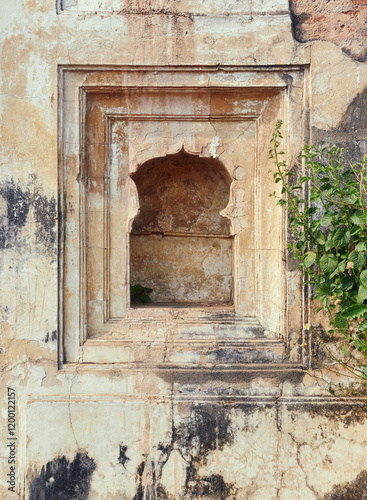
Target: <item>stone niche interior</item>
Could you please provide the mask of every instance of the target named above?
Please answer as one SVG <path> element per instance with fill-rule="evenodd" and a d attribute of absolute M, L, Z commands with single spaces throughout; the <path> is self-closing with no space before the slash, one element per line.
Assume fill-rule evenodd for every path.
<path fill-rule="evenodd" d="M 212 158 L 205 158 L 187 153 L 182 149 L 179 153 L 149 160 L 142 165 L 132 176 L 138 192 L 140 211 L 133 221 L 130 237 L 130 285 L 139 284 L 151 289 L 151 304 L 190 305 L 231 305 L 233 301 L 233 240 L 229 219 L 219 214 L 229 203 L 231 179 L 228 172 L 218 159 Z"/>
<path fill-rule="evenodd" d="M 285 70 L 247 69 L 185 69 L 77 71 L 65 68 L 62 73 L 62 135 L 63 153 L 60 170 L 65 202 L 62 248 L 62 362 L 179 364 L 183 366 L 210 365 L 226 359 L 229 363 L 282 362 L 287 340 L 286 324 L 294 331 L 301 331 L 302 317 L 300 288 L 295 273 L 286 271 L 284 259 L 285 238 L 284 215 L 268 194 L 274 190 L 273 163 L 268 156 L 269 142 L 276 119 L 282 118 L 285 138 L 290 122 L 296 139 L 288 143 L 288 155 L 300 150 L 304 140 L 305 69 L 298 67 Z M 130 284 L 152 288 L 150 304 L 136 305 L 130 302 Z M 296 300 L 291 322 L 289 315 Z M 229 361 L 228 351 L 236 352 Z"/>

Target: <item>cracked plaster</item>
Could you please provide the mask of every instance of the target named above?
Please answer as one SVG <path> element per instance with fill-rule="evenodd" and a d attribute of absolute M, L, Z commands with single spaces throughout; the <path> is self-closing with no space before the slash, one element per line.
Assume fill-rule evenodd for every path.
<path fill-rule="evenodd" d="M 282 375 L 272 372 L 219 372 L 216 367 L 204 372 L 164 371 L 156 367 L 106 365 L 96 368 L 82 363 L 58 369 L 58 290 L 56 225 L 61 228 L 60 214 L 55 204 L 58 197 L 57 167 L 58 151 L 58 65 L 269 65 L 310 64 L 310 140 L 321 143 L 351 141 L 350 158 L 367 153 L 363 120 L 347 109 L 362 109 L 367 70 L 364 63 L 355 61 L 330 42 L 299 43 L 293 39 L 288 1 L 280 0 L 241 2 L 149 2 L 95 2 L 91 0 L 60 3 L 58 15 L 53 2 L 16 1 L 0 4 L 2 29 L 0 94 L 1 140 L 0 222 L 6 238 L 1 257 L 2 288 L 1 331 L 1 401 L 5 402 L 7 385 L 15 388 L 19 441 L 17 453 L 18 478 L 16 495 L 11 495 L 4 480 L 8 467 L 5 449 L 0 452 L 2 498 L 41 498 L 50 486 L 48 471 L 68 475 L 77 465 L 84 474 L 73 476 L 75 489 L 68 492 L 69 498 L 112 499 L 183 498 L 316 499 L 347 498 L 343 492 L 358 491 L 366 468 L 365 401 L 341 400 L 331 404 L 324 391 L 326 373 L 319 370 Z M 222 157 L 217 124 L 211 122 L 213 135 L 203 145 L 202 155 Z M 363 47 L 339 30 L 336 43 L 363 61 Z M 157 129 L 151 128 L 133 154 L 137 160 L 150 160 L 148 145 L 155 142 Z M 176 352 L 173 358 L 203 363 L 205 351 Z M 154 341 L 141 345 L 139 359 L 152 361 Z M 305 13 L 314 2 L 297 2 L 297 15 L 305 4 Z M 68 226 L 75 247 L 78 243 L 74 226 Z M 244 177 L 236 162 L 233 166 L 238 181 Z M 233 144 L 245 138 L 248 130 L 232 138 Z M 73 93 L 67 97 L 70 108 L 79 97 Z M 291 145 L 299 140 L 290 130 L 287 139 Z M 156 335 L 168 338 L 171 330 L 163 328 Z M 65 143 L 77 144 L 75 137 L 66 135 Z M 180 136 L 179 131 L 171 137 L 173 147 Z M 5 426 L 1 426 L 2 443 L 6 441 Z M 127 459 L 121 462 L 121 442 Z M 68 216 L 76 210 L 71 199 Z M 248 109 L 254 109 L 256 102 L 247 101 Z M 164 362 L 170 354 L 167 348 L 162 355 Z M 354 13 L 358 2 L 349 2 Z M 293 307 L 301 307 L 297 297 Z M 71 293 L 66 282 L 65 295 Z M 1 407 L 3 422 L 7 415 Z"/>

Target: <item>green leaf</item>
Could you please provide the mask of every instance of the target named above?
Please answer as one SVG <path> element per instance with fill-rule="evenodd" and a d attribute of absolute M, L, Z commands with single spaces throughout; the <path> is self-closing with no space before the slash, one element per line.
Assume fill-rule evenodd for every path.
<path fill-rule="evenodd" d="M 337 262 L 334 257 L 335 256 L 328 254 L 326 254 L 321 257 L 320 262 L 320 266 L 322 270 L 323 271 L 328 274 L 330 274 L 335 270 L 337 266 Z"/>
<path fill-rule="evenodd" d="M 354 304 L 343 310 L 341 314 L 344 318 L 349 319 L 358 318 L 363 316 L 367 311 L 367 305 L 361 304 Z"/>
<path fill-rule="evenodd" d="M 151 302 L 151 298 L 147 295 L 148 293 L 152 292 L 152 289 L 147 287 L 143 287 L 140 283 L 135 285 L 130 285 L 131 299 L 132 303 L 144 303 Z"/>
<path fill-rule="evenodd" d="M 349 189 L 348 194 L 344 196 L 343 201 L 349 204 L 354 204 L 359 198 L 358 191 L 355 189 Z"/>
<path fill-rule="evenodd" d="M 333 248 L 334 248 L 334 241 L 333 241 L 331 233 L 330 233 L 327 238 L 325 245 L 325 250 L 327 251 Z"/>
<path fill-rule="evenodd" d="M 308 209 L 307 208 L 306 212 L 308 215 L 312 215 L 316 213 L 316 211 L 317 213 L 319 209 L 316 207 L 312 207 Z"/>
<path fill-rule="evenodd" d="M 342 177 L 346 177 L 349 176 L 354 173 L 352 169 L 348 169 L 344 171 L 341 175 Z"/>
<path fill-rule="evenodd" d="M 316 234 L 316 240 L 318 244 L 323 245 L 325 244 L 325 238 L 324 234 L 320 231 L 319 230 Z"/>
<path fill-rule="evenodd" d="M 349 324 L 346 318 L 342 317 L 339 312 L 339 314 L 336 315 L 334 319 L 334 324 L 337 329 L 342 332 L 348 330 L 349 326 Z"/>
<path fill-rule="evenodd" d="M 315 262 L 316 258 L 316 253 L 311 251 L 310 251 L 305 254 L 303 262 L 307 268 L 311 267 L 314 262 Z"/>
<path fill-rule="evenodd" d="M 313 191 L 310 196 L 310 201 L 318 201 L 321 197 L 321 196 L 318 191 Z"/>
<path fill-rule="evenodd" d="M 358 210 L 357 212 L 356 210 L 350 218 L 350 221 L 354 224 L 358 226 L 362 226 L 366 225 L 366 219 L 363 213 L 363 212 Z"/>
<path fill-rule="evenodd" d="M 361 352 L 365 350 L 366 349 L 366 345 L 362 342 L 358 340 L 354 340 L 352 343 L 357 350 Z"/>
<path fill-rule="evenodd" d="M 367 365 L 364 365 L 362 368 L 362 372 L 361 376 L 363 379 L 367 379 Z"/>
<path fill-rule="evenodd" d="M 305 241 L 304 241 L 301 240 L 296 243 L 296 248 L 302 252 L 305 250 L 307 245 Z"/>
<path fill-rule="evenodd" d="M 342 273 L 345 271 L 346 265 L 346 260 L 343 260 L 338 263 L 338 271 Z"/>
<path fill-rule="evenodd" d="M 352 226 L 351 231 L 350 230 L 351 234 L 352 237 L 360 234 L 361 230 L 359 226 Z"/>
<path fill-rule="evenodd" d="M 349 242 L 351 237 L 350 232 L 345 229 L 347 228 L 339 227 L 335 232 L 333 238 L 333 239 L 335 246 L 340 247 L 348 245 Z"/>
<path fill-rule="evenodd" d="M 343 352 L 345 355 L 345 356 L 349 357 L 350 355 L 346 347 L 346 346 L 345 342 L 342 347 Z"/>
<path fill-rule="evenodd" d="M 324 183 L 321 187 L 320 185 L 320 190 L 324 192 L 325 191 L 329 191 L 333 189 L 334 187 L 333 185 L 328 182 Z"/>
<path fill-rule="evenodd" d="M 151 298 L 146 294 L 143 293 L 139 295 L 139 298 L 141 301 L 146 303 L 151 302 Z"/>
<path fill-rule="evenodd" d="M 353 288 L 355 281 L 354 283 L 354 279 L 348 276 L 342 276 L 341 279 L 341 284 L 344 291 L 347 291 Z"/>
<path fill-rule="evenodd" d="M 329 226 L 332 222 L 333 214 L 331 214 L 327 212 L 321 217 L 320 222 L 322 226 Z"/>
<path fill-rule="evenodd" d="M 365 242 L 361 242 L 357 244 L 355 249 L 360 252 L 366 251 L 367 249 L 366 244 Z"/>
<path fill-rule="evenodd" d="M 367 270 L 365 270 L 361 272 L 359 277 L 362 285 L 364 287 L 367 289 Z"/>
<path fill-rule="evenodd" d="M 354 266 L 354 269 L 358 269 L 362 267 L 364 264 L 364 260 L 360 253 L 353 250 L 349 255 L 347 260 L 353 262 Z"/>
<path fill-rule="evenodd" d="M 367 288 L 363 287 L 365 286 L 360 286 L 358 290 L 357 303 L 359 304 L 363 304 L 364 300 L 366 300 L 367 298 Z"/>

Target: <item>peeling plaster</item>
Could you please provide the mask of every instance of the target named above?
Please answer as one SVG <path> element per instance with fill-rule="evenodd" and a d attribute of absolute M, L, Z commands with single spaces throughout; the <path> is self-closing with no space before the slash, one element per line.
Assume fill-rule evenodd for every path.
<path fill-rule="evenodd" d="M 2 3 L 0 19 L 2 26 L 1 126 L 0 237 L 2 275 L 1 388 L 15 384 L 19 443 L 17 496 L 29 496 L 30 500 L 67 499 L 182 500 L 197 499 L 364 499 L 366 487 L 365 456 L 366 401 L 349 398 L 329 400 L 322 385 L 327 374 L 312 366 L 307 374 L 298 357 L 302 327 L 274 330 L 284 304 L 276 301 L 283 275 L 274 275 L 281 248 L 270 246 L 284 236 L 267 194 L 274 188 L 271 175 L 267 176 L 267 153 L 273 121 L 280 116 L 290 125 L 286 138 L 292 164 L 297 162 L 304 127 L 309 123 L 314 143 L 346 145 L 346 160 L 355 160 L 367 153 L 366 130 L 367 77 L 364 27 L 365 8 L 359 0 L 320 2 L 275 0 L 224 1 L 123 1 L 65 0 L 57 12 L 52 1 Z M 102 320 L 95 333 L 85 330 L 102 362 L 58 364 L 58 348 L 67 346 L 77 361 L 88 359 L 88 346 L 84 344 L 78 352 L 81 320 L 78 285 L 84 280 L 79 272 L 81 231 L 76 216 L 86 210 L 78 197 L 85 187 L 78 168 L 85 151 L 79 148 L 83 118 L 78 86 L 95 86 L 105 78 L 106 86 L 124 86 L 135 79 L 139 65 L 155 65 L 154 87 L 190 86 L 201 68 L 211 65 L 218 70 L 196 77 L 201 86 L 236 85 L 274 87 L 286 104 L 281 109 L 278 97 L 238 99 L 231 104 L 237 113 L 253 114 L 254 121 L 200 124 L 161 126 L 148 121 L 141 129 L 126 121 L 124 130 L 133 131 L 124 144 L 122 128 L 112 130 L 118 145 L 111 146 L 113 180 L 121 173 L 126 147 L 135 143 L 130 158 L 135 167 L 153 157 L 176 153 L 182 148 L 205 157 L 219 158 L 234 178 L 228 207 L 220 207 L 222 220 L 232 219 L 234 229 L 247 232 L 234 251 L 247 246 L 252 251 L 262 240 L 266 265 L 257 268 L 258 253 L 244 254 L 242 272 L 235 284 L 242 290 L 238 302 L 258 312 L 252 301 L 256 291 L 248 285 L 258 276 L 264 327 L 255 325 L 241 333 L 237 323 L 217 314 L 212 323 L 197 316 L 188 324 L 180 323 L 180 312 L 172 311 L 167 322 L 154 310 L 150 322 L 137 315 L 122 325 L 104 320 L 102 307 L 103 287 L 89 290 Z M 100 172 L 90 181 L 91 225 L 82 230 L 89 234 L 107 225 L 102 214 L 107 176 Z M 287 280 L 290 294 L 286 321 L 301 320 L 302 298 L 297 283 Z M 57 225 L 63 238 L 63 221 L 69 244 L 64 248 L 70 275 L 60 277 L 57 260 Z M 108 236 L 130 229 L 137 210 L 137 194 L 132 180 L 120 196 L 135 199 L 127 220 Z M 96 150 L 105 142 L 105 109 L 100 114 L 101 127 L 86 138 Z M 89 246 L 102 257 L 86 261 L 88 271 L 105 260 L 107 239 Z M 251 195 L 262 186 L 256 212 L 261 231 L 251 230 Z M 122 362 L 111 359 L 131 338 L 138 344 Z M 7 498 L 5 481 L 8 464 L 2 450 L 0 496 Z M 206 274 L 213 268 L 213 252 L 207 252 L 199 262 Z M 57 320 L 59 314 L 75 336 L 69 345 Z M 56 203 L 59 188 L 61 201 L 66 187 L 65 218 L 62 222 Z M 135 89 L 144 88 L 150 71 L 141 68 Z M 217 105 L 225 115 L 228 98 L 210 102 L 210 114 Z M 77 171 L 58 180 L 58 168 L 67 164 Z M 239 350 L 236 340 L 245 331 L 252 343 Z M 111 69 L 131 64 L 117 81 Z M 188 112 L 178 101 L 171 107 L 179 116 Z M 296 69 L 307 76 L 296 81 L 287 73 Z M 104 150 L 94 164 L 97 170 L 105 166 Z M 70 64 L 71 81 L 57 67 Z M 118 258 L 127 246 L 113 240 Z M 231 73 L 230 66 L 246 65 L 246 72 Z M 66 305 L 75 312 L 73 318 L 57 308 Z M 78 80 L 87 65 L 92 68 L 87 78 Z M 137 102 L 137 92 L 128 101 L 132 111 Z M 63 303 L 58 294 L 58 279 L 63 283 Z M 116 108 L 123 113 L 123 101 L 118 94 Z M 144 113 L 150 115 L 150 101 L 145 97 Z M 6 426 L 1 426 L 2 443 L 7 441 Z M 156 101 L 157 110 L 162 111 L 167 102 Z M 322 350 L 314 343 L 315 354 L 322 359 Z M 262 182 L 251 188 L 255 173 Z M 118 285 L 115 306 L 122 302 Z M 2 419 L 7 419 L 6 407 L 1 408 Z M 66 134 L 56 128 L 62 121 Z M 201 222 L 210 220 L 204 210 Z M 195 65 L 192 74 L 184 65 Z M 196 102 L 200 111 L 206 100 Z"/>

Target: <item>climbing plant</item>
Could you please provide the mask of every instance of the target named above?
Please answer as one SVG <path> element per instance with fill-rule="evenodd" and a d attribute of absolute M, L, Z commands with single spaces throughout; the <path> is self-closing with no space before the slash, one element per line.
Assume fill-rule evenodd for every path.
<path fill-rule="evenodd" d="M 134 304 L 143 304 L 151 302 L 151 299 L 149 295 L 152 291 L 152 289 L 147 287 L 145 287 L 140 284 L 136 284 L 134 285 L 130 285 L 130 293 L 131 303 Z"/>
<path fill-rule="evenodd" d="M 346 165 L 343 149 L 335 146 L 320 149 L 312 145 L 306 145 L 301 154 L 304 164 L 304 174 L 301 178 L 289 169 L 284 159 L 284 152 L 280 151 L 282 122 L 278 121 L 273 131 L 269 153 L 274 160 L 276 168 L 274 175 L 275 183 L 281 183 L 281 197 L 277 196 L 275 192 L 270 195 L 278 198 L 278 204 L 287 208 L 288 219 L 291 235 L 288 250 L 299 263 L 298 268 L 303 270 L 305 278 L 303 284 L 310 287 L 313 299 L 320 303 L 317 312 L 324 309 L 329 319 L 327 337 L 342 339 L 339 343 L 340 349 L 331 349 L 327 342 L 312 325 L 305 325 L 305 329 L 310 329 L 319 337 L 331 361 L 328 365 L 328 369 L 342 368 L 349 375 L 363 380 L 367 380 L 367 193 L 366 189 L 367 173 L 367 157 L 363 158 L 360 162 Z M 312 355 L 307 345 L 303 344 L 309 355 Z"/>

